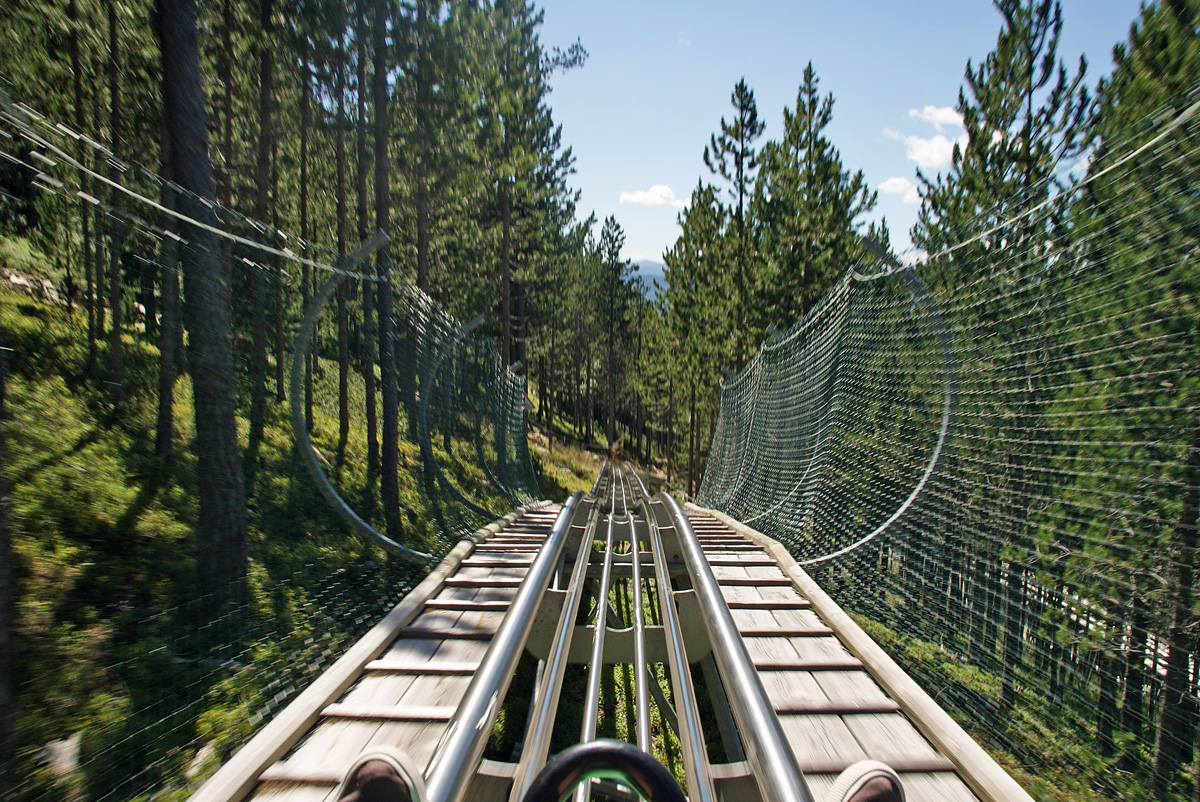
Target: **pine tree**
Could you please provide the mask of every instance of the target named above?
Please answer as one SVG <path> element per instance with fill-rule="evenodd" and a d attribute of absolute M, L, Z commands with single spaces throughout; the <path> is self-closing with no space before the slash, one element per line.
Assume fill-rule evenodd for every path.
<path fill-rule="evenodd" d="M 1122 396 L 1147 392 L 1144 375 L 1172 375 L 1168 387 L 1154 383 L 1151 422 L 1127 414 L 1106 425 L 1102 435 L 1089 438 L 1106 444 L 1081 447 L 1075 458 L 1100 465 L 1115 443 L 1148 449 L 1161 476 L 1139 475 L 1125 491 L 1142 500 L 1132 520 L 1147 522 L 1123 534 L 1123 563 L 1136 571 L 1134 607 L 1157 606 L 1154 626 L 1168 645 L 1154 731 L 1145 733 L 1148 747 L 1152 740 L 1153 793 L 1162 800 L 1176 790 L 1180 767 L 1191 761 L 1197 728 L 1197 711 L 1189 671 L 1195 645 L 1196 610 L 1193 586 L 1197 557 L 1197 513 L 1200 479 L 1200 372 L 1184 349 L 1200 329 L 1200 284 L 1193 258 L 1199 241 L 1193 188 L 1200 174 L 1200 161 L 1176 136 L 1115 172 L 1111 166 L 1192 105 L 1195 76 L 1200 73 L 1200 4 L 1194 0 L 1171 0 L 1145 7 L 1126 44 L 1115 47 L 1115 68 L 1099 88 L 1099 107 L 1091 133 L 1096 146 L 1089 170 L 1091 175 L 1073 211 L 1088 262 L 1106 271 L 1142 276 L 1136 292 L 1102 283 L 1101 293 L 1082 302 L 1081 315 L 1103 307 L 1113 341 L 1123 343 L 1122 353 L 1148 354 L 1126 369 L 1108 359 L 1080 360 L 1090 375 L 1104 378 L 1098 400 L 1110 407 L 1123 404 Z M 1180 488 L 1173 499 L 1147 498 L 1143 488 L 1149 479 Z M 1069 495 L 1084 500 L 1112 487 L 1089 488 L 1082 476 Z M 1169 299 L 1170 315 L 1147 307 L 1147 299 Z M 1112 701 L 1099 713 L 1108 731 L 1116 715 Z M 1126 676 L 1126 691 L 1139 682 Z M 1180 343 L 1179 347 L 1160 347 L 1151 343 Z"/>
<path fill-rule="evenodd" d="M 711 172 L 730 183 L 729 192 L 734 204 L 731 210 L 734 227 L 731 252 L 735 279 L 734 286 L 734 361 L 739 369 L 748 355 L 750 338 L 745 323 L 745 316 L 752 297 L 751 249 L 746 212 L 752 193 L 759 162 L 755 143 L 765 130 L 765 123 L 759 120 L 753 92 L 742 78 L 736 85 L 731 96 L 731 103 L 736 113 L 731 123 L 722 118 L 720 135 L 713 134 L 704 151 L 704 162 Z"/>
<path fill-rule="evenodd" d="M 755 204 L 766 270 L 763 304 L 757 306 L 772 318 L 761 322 L 787 328 L 816 303 L 862 250 L 855 228 L 856 219 L 876 206 L 877 194 L 869 190 L 862 170 L 852 174 L 844 168 L 839 152 L 823 133 L 832 120 L 834 101 L 832 93 L 821 99 L 818 90 L 819 80 L 810 61 L 806 68 L 797 95 L 795 112 L 784 107 L 784 132 L 780 142 L 770 141 L 762 148 L 762 165 L 755 193 Z"/>
<path fill-rule="evenodd" d="M 629 301 L 628 285 L 633 273 L 633 267 L 629 260 L 622 260 L 620 254 L 625 241 L 625 234 L 614 217 L 608 216 L 604 222 L 599 242 L 602 272 L 602 294 L 600 298 L 604 311 L 604 323 L 607 357 L 606 377 L 607 389 L 607 438 L 610 449 L 614 448 L 616 433 L 617 363 L 618 340 L 623 338 L 627 324 Z"/>
<path fill-rule="evenodd" d="M 969 61 L 965 73 L 966 89 L 960 91 L 956 109 L 962 116 L 967 138 L 966 148 L 956 145 L 949 171 L 931 178 L 918 170 L 923 203 L 913 233 L 913 243 L 931 253 L 975 235 L 986 233 L 972 253 L 1021 239 L 1028 244 L 1038 236 L 1023 222 L 1021 231 L 1001 224 L 1063 189 L 1058 177 L 1060 164 L 1070 164 L 1081 152 L 1090 98 L 1084 82 L 1087 61 L 1082 57 L 1073 78 L 1057 55 L 1062 23 L 1061 8 L 1056 0 L 994 0 L 1005 21 L 994 50 L 976 67 Z M 1051 225 L 1061 225 L 1062 206 L 1044 219 Z M 968 264 L 980 264 L 983 260 L 959 259 Z"/>
<path fill-rule="evenodd" d="M 190 245 L 181 252 L 184 287 L 184 317 L 189 336 L 189 364 L 193 380 L 199 500 L 197 582 L 201 597 L 209 600 L 213 617 L 246 604 L 246 513 L 243 476 L 236 431 L 233 365 L 228 324 L 228 306 L 221 284 L 217 238 L 211 231 L 188 225 L 183 232 Z M 179 194 L 181 212 L 212 227 L 217 222 L 211 205 L 213 194 L 212 172 L 207 153 L 207 124 L 200 75 L 194 0 L 159 0 L 164 107 L 173 177 L 185 192 Z"/>

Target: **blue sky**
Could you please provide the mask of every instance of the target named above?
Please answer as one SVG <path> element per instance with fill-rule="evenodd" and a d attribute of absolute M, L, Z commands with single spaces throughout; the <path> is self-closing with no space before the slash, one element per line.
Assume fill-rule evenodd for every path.
<path fill-rule="evenodd" d="M 835 95 L 834 119 L 827 131 L 850 170 L 862 169 L 872 189 L 882 189 L 873 218 L 886 216 L 896 249 L 904 249 L 918 208 L 909 188 L 919 161 L 934 173 L 962 129 L 952 114 L 968 58 L 978 62 L 992 49 L 1001 26 L 1001 16 L 987 0 L 783 0 L 722 3 L 711 0 L 539 0 L 546 13 L 541 35 L 544 46 L 565 46 L 579 37 L 590 55 L 585 67 L 553 76 L 550 103 L 577 160 L 572 185 L 582 190 L 580 214 L 614 215 L 627 233 L 625 257 L 658 260 L 678 235 L 677 214 L 699 179 L 711 180 L 702 160 L 703 148 L 724 117 L 731 118 L 730 94 L 741 76 L 755 92 L 759 114 L 767 123 L 764 140 L 780 135 L 783 106 L 793 107 L 804 66 L 812 60 L 823 92 Z M 1070 68 L 1086 53 L 1090 86 L 1110 70 L 1112 45 L 1125 39 L 1140 10 L 1140 0 L 1062 0 L 1064 24 L 1060 53 Z"/>

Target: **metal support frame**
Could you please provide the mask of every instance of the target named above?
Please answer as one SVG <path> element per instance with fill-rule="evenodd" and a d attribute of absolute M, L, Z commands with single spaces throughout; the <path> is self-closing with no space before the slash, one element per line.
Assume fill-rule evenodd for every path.
<path fill-rule="evenodd" d="M 363 519 L 349 506 L 332 485 L 317 459 L 307 429 L 302 400 L 304 396 L 303 389 L 304 363 L 312 347 L 312 338 L 318 318 L 341 284 L 351 276 L 349 272 L 390 241 L 386 234 L 381 231 L 368 238 L 351 255 L 338 257 L 338 272 L 323 285 L 311 302 L 295 339 L 290 379 L 290 396 L 292 424 L 298 450 L 303 462 L 320 493 L 344 522 L 365 538 L 398 557 L 420 564 L 429 565 L 437 562 L 437 557 L 403 546 L 377 530 Z"/>

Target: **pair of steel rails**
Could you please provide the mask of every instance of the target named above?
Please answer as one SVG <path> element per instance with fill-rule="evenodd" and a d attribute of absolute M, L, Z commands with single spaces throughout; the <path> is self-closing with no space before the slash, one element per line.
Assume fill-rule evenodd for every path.
<path fill-rule="evenodd" d="M 680 606 L 700 616 L 720 680 L 728 708 L 737 732 L 722 734 L 726 741 L 732 737 L 756 779 L 762 799 L 809 802 L 812 798 L 690 523 L 676 501 L 665 493 L 652 498 L 635 472 L 607 464 L 587 497 L 577 491 L 565 504 L 533 562 L 445 734 L 425 775 L 429 802 L 457 802 L 465 798 L 522 653 L 529 641 L 544 601 L 554 596 L 556 602 L 541 611 L 540 622 L 559 612 L 539 666 L 509 801 L 560 799 L 574 786 L 577 802 L 587 798 L 590 777 L 613 778 L 652 802 L 681 801 L 684 793 L 651 754 L 650 694 L 659 690 L 648 659 L 644 588 L 653 587 L 662 629 L 675 709 L 656 692 L 657 707 L 671 722 L 679 739 L 688 798 L 693 802 L 717 801 L 687 650 Z M 610 615 L 620 619 L 608 606 L 615 566 L 628 561 L 631 580 L 635 723 L 634 744 L 597 739 L 598 710 Z M 547 761 L 564 678 L 583 600 L 589 591 L 595 598 L 580 743 Z M 589 581 L 589 568 L 599 561 L 599 577 Z M 603 552 L 592 546 L 603 539 Z"/>

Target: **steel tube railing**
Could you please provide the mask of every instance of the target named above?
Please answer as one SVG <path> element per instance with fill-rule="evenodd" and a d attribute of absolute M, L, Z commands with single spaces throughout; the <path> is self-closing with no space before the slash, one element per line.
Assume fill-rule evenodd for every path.
<path fill-rule="evenodd" d="M 765 802 L 814 802 L 812 797 L 744 644 L 690 523 L 674 498 L 664 492 L 658 496 L 668 508 L 679 536 L 682 554 L 699 604 L 715 658 L 745 750 Z"/>
<path fill-rule="evenodd" d="M 626 504 L 626 512 L 629 517 L 630 552 L 632 563 L 632 576 L 631 591 L 633 599 L 634 656 L 635 710 L 636 740 L 638 748 L 647 753 L 651 750 L 650 738 L 649 693 L 647 678 L 649 666 L 646 657 L 645 632 L 641 570 L 640 542 L 632 513 Z M 645 505 L 639 502 L 640 505 L 645 513 Z"/>
<path fill-rule="evenodd" d="M 676 699 L 677 729 L 683 753 L 688 795 L 690 802 L 715 802 L 716 796 L 707 757 L 696 700 L 677 610 L 673 599 L 669 572 L 660 533 L 652 515 L 648 516 L 651 550 L 656 574 L 656 588 L 667 645 L 668 659 Z M 808 796 L 801 798 L 801 802 L 810 802 Z"/>
<path fill-rule="evenodd" d="M 563 506 L 550 534 L 535 558 L 485 656 L 474 676 L 446 731 L 427 772 L 426 788 L 428 802 L 461 802 L 481 758 L 504 696 L 532 627 L 534 617 L 558 562 L 576 509 L 583 494 L 577 490 Z"/>
<path fill-rule="evenodd" d="M 586 573 L 591 557 L 591 545 L 599 513 L 596 505 L 584 531 L 563 608 L 537 691 L 536 701 L 526 728 L 526 736 L 518 766 L 515 772 L 510 800 L 514 802 L 523 799 L 529 786 L 545 765 L 561 690 L 562 681 L 568 660 L 575 622 L 582 599 Z"/>
<path fill-rule="evenodd" d="M 611 577 L 614 521 L 616 514 L 616 494 L 617 486 L 614 481 L 611 488 L 611 498 L 599 590 L 596 594 L 596 612 L 594 622 L 593 640 L 583 712 L 580 742 L 585 743 L 595 738 L 598 715 L 598 707 L 601 679 L 604 667 L 604 648 L 607 625 L 608 595 L 611 583 Z M 614 469 L 613 478 L 619 482 L 619 476 Z"/>

